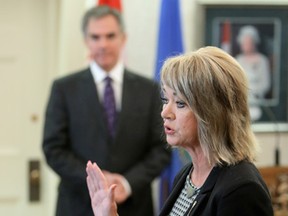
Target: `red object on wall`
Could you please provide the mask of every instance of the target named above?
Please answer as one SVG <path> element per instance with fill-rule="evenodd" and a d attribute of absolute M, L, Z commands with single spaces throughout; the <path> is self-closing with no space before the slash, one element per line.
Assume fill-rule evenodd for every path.
<path fill-rule="evenodd" d="M 223 25 L 222 32 L 221 48 L 228 53 L 231 54 L 231 25 L 229 21 L 227 20 L 226 20 Z"/>
<path fill-rule="evenodd" d="M 122 0 L 99 0 L 98 5 L 107 5 L 111 7 L 120 11 L 122 10 L 121 1 Z"/>

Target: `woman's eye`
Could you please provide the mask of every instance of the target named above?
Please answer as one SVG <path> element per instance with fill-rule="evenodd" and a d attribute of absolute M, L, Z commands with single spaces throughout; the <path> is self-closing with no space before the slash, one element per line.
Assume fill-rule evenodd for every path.
<path fill-rule="evenodd" d="M 161 97 L 161 100 L 163 104 L 168 104 L 168 99 L 164 97 Z"/>
<path fill-rule="evenodd" d="M 186 103 L 182 101 L 177 101 L 176 104 L 177 104 L 177 108 L 184 108 L 186 105 Z"/>

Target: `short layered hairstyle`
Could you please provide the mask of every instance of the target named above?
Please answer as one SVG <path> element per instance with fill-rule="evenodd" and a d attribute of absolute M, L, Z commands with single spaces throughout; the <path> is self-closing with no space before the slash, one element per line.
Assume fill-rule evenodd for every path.
<path fill-rule="evenodd" d="M 250 117 L 248 105 L 248 82 L 244 71 L 237 61 L 231 56 L 219 48 L 213 47 L 204 47 L 192 52 L 182 55 L 169 58 L 164 62 L 161 73 L 161 83 L 173 89 L 179 97 L 185 101 L 197 118 L 199 143 L 210 164 L 227 165 L 232 165 L 244 160 L 254 162 L 258 147 L 255 137 L 250 124 Z"/>

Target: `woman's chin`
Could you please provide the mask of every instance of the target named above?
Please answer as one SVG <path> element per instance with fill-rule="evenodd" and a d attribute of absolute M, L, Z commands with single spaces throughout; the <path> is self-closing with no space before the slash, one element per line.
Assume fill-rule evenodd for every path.
<path fill-rule="evenodd" d="M 168 139 L 166 139 L 168 144 L 172 147 L 178 147 L 182 145 L 180 144 L 179 141 L 172 139 L 166 138 Z"/>

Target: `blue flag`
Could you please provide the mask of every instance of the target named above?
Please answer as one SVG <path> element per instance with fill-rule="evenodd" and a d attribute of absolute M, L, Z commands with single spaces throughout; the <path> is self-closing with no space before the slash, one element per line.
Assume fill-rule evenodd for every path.
<path fill-rule="evenodd" d="M 182 33 L 181 29 L 180 12 L 179 4 L 178 0 L 162 0 L 161 7 L 159 30 L 158 41 L 157 56 L 155 76 L 155 80 L 160 81 L 160 71 L 162 66 L 164 62 L 168 57 L 177 55 L 183 53 Z M 159 204 L 160 210 L 171 191 L 173 182 L 175 176 L 182 167 L 185 162 L 180 158 L 180 154 L 178 149 L 173 149 L 172 153 L 172 157 L 170 165 L 165 169 L 161 175 L 160 183 Z"/>
<path fill-rule="evenodd" d="M 157 59 L 156 64 L 155 79 L 159 81 L 160 77 L 160 72 L 162 65 L 166 58 L 172 56 L 177 55 L 183 53 L 182 33 L 181 29 L 180 12 L 179 4 L 178 0 L 162 0 L 161 7 L 160 17 L 159 30 L 158 38 Z"/>

